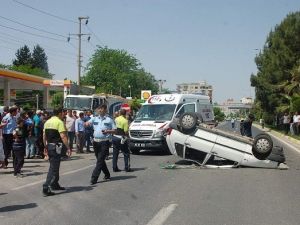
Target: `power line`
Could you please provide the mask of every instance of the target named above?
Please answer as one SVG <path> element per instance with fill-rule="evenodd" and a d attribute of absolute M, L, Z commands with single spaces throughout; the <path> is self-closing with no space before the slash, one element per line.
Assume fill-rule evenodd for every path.
<path fill-rule="evenodd" d="M 68 37 L 60 34 L 59 34 L 51 32 L 38 28 L 33 27 L 19 22 L 5 17 L 1 16 L 0 17 L 1 18 L 8 21 L 24 26 L 38 31 L 53 35 L 65 38 L 66 38 Z"/>
<path fill-rule="evenodd" d="M 0 26 L 11 30 L 17 31 L 23 33 L 25 33 L 30 35 L 39 37 L 53 40 L 62 42 L 66 42 L 66 41 L 59 39 L 49 37 L 42 35 L 36 34 L 29 32 L 18 29 L 3 25 L 0 24 Z"/>
<path fill-rule="evenodd" d="M 39 12 L 52 17 L 65 21 L 74 23 L 79 24 L 79 22 L 64 18 L 42 10 L 36 8 L 27 4 L 21 2 L 17 0 L 11 0 L 23 6 Z M 90 31 L 96 38 L 100 44 L 104 46 L 104 44 L 100 39 L 86 23 L 87 28 L 90 30 Z"/>
<path fill-rule="evenodd" d="M 94 35 L 100 44 L 104 46 L 104 44 L 100 39 L 93 31 L 86 23 L 86 26 L 90 32 Z"/>
<path fill-rule="evenodd" d="M 74 54 L 74 53 L 66 51 L 63 50 L 50 47 L 48 45 L 42 44 L 37 43 L 32 41 L 19 38 L 19 40 L 18 39 L 15 39 L 16 37 L 7 33 L 1 32 L 0 30 L 0 36 L 2 36 L 2 37 L 15 42 L 22 43 L 24 45 L 28 44 L 25 42 L 30 42 L 36 44 L 38 44 L 47 49 L 48 52 L 50 50 L 57 53 L 59 52 L 59 53 L 73 57 L 75 57 Z M 21 40 L 23 40 L 24 41 L 19 41 Z"/>
<path fill-rule="evenodd" d="M 55 15 L 42 10 L 36 8 L 21 2 L 16 0 L 11 0 L 14 1 L 16 3 L 17 3 L 23 6 L 31 9 L 41 13 L 55 18 L 58 19 L 69 22 L 74 23 L 76 23 L 77 25 L 78 22 L 65 18 L 58 16 Z"/>
<path fill-rule="evenodd" d="M 75 59 L 74 53 L 73 53 L 66 51 L 61 50 L 49 47 L 49 46 L 43 44 L 40 46 L 44 47 L 47 52 L 47 57 L 50 53 L 50 59 L 54 59 L 54 57 L 59 57 L 65 60 L 63 61 L 66 61 L 66 57 L 72 59 L 76 60 Z M 0 31 L 0 37 L 2 37 L 9 40 L 26 45 L 27 43 L 17 40 L 13 38 L 6 37 L 6 36 L 7 35 L 11 37 L 15 37 L 12 35 L 6 34 L 4 33 Z M 2 39 L 3 42 L 6 42 L 12 44 L 17 45 L 16 43 L 12 43 L 7 41 L 7 40 Z M 35 44 L 37 43 L 30 41 L 31 42 Z M 16 51 L 16 49 L 13 50 Z M 72 60 L 68 61 L 71 62 L 71 61 Z M 4 34 L 5 34 L 5 36 L 3 35 Z M 53 54 L 54 53 L 56 54 Z"/>
<path fill-rule="evenodd" d="M 62 53 L 59 54 L 57 51 L 53 50 L 52 51 L 51 53 L 51 49 L 47 49 L 47 54 L 46 54 L 48 58 L 53 59 L 55 59 L 55 57 L 60 57 L 61 59 L 59 60 L 64 60 L 62 61 L 73 63 L 73 60 L 72 62 L 71 58 L 75 60 L 74 54 L 73 56 L 68 56 L 67 59 L 65 55 L 61 55 Z M 16 43 L 14 43 L 1 38 L 0 39 L 3 42 L 17 46 L 20 46 Z M 18 41 L 12 40 L 16 42 Z M 22 43 L 22 44 L 24 43 L 20 42 L 18 43 Z M 52 53 L 55 52 L 55 54 Z M 2 36 L 1 34 L 0 36 Z"/>

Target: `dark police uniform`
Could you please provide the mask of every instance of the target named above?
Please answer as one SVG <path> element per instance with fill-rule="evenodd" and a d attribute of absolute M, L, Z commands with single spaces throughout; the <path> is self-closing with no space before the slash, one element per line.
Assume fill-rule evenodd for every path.
<path fill-rule="evenodd" d="M 110 177 L 110 173 L 107 167 L 105 160 L 106 155 L 110 145 L 110 141 L 113 135 L 109 134 L 103 134 L 102 130 L 112 130 L 116 129 L 115 123 L 114 123 L 113 119 L 106 115 L 102 117 L 100 116 L 101 115 L 94 117 L 89 120 L 88 123 L 92 125 L 94 130 L 94 135 L 93 144 L 95 155 L 97 159 L 96 167 L 93 171 L 91 179 L 91 184 L 95 184 L 97 182 L 99 175 L 100 177 L 101 169 L 105 175 L 104 179 L 109 179 Z"/>
<path fill-rule="evenodd" d="M 46 181 L 43 185 L 43 193 L 47 195 L 47 193 L 51 192 L 51 189 L 59 189 L 63 190 L 64 188 L 60 187 L 59 182 L 58 184 L 59 178 L 59 172 L 61 157 L 61 151 L 63 144 L 60 135 L 61 132 L 66 132 L 66 130 L 63 121 L 56 116 L 52 116 L 44 125 L 44 132 L 46 139 L 47 143 L 47 147 L 50 164 L 48 174 L 46 180 Z"/>
<path fill-rule="evenodd" d="M 125 169 L 126 173 L 131 171 L 130 166 L 130 154 L 128 146 L 126 134 L 128 133 L 128 126 L 129 128 L 128 120 L 122 115 L 121 115 L 115 119 L 116 126 L 117 128 L 116 133 L 113 137 L 113 170 L 114 172 L 118 172 L 120 171 L 117 165 L 118 158 L 119 152 L 120 151 L 122 152 L 124 156 L 124 161 Z"/>

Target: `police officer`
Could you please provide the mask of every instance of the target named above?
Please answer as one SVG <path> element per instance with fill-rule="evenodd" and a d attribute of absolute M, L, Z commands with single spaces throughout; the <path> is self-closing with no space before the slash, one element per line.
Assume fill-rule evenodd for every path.
<path fill-rule="evenodd" d="M 65 188 L 60 186 L 58 182 L 59 180 L 59 172 L 61 157 L 61 152 L 63 144 L 68 147 L 67 152 L 68 156 L 71 156 L 71 150 L 68 144 L 68 139 L 64 123 L 63 122 L 63 113 L 62 109 L 53 109 L 53 115 L 50 119 L 46 121 L 44 125 L 43 140 L 45 148 L 45 153 L 48 155 L 50 163 L 49 169 L 46 181 L 43 185 L 43 192 L 44 196 L 50 196 L 56 194 L 51 190 L 65 190 Z"/>
<path fill-rule="evenodd" d="M 90 182 L 92 184 L 96 184 L 102 170 L 104 174 L 105 175 L 104 180 L 109 180 L 110 178 L 110 173 L 107 167 L 105 160 L 106 155 L 110 145 L 110 141 L 112 137 L 113 136 L 111 135 L 115 133 L 116 128 L 115 124 L 112 118 L 107 115 L 107 106 L 103 104 L 104 105 L 100 105 L 97 109 L 97 114 L 99 115 L 92 118 L 88 121 L 86 122 L 86 126 L 88 126 L 92 125 L 94 130 L 94 135 L 93 142 L 94 152 L 97 159 L 96 167 L 93 171 Z"/>
<path fill-rule="evenodd" d="M 120 116 L 118 116 L 115 120 L 116 126 L 117 128 L 116 133 L 113 137 L 113 170 L 114 172 L 118 172 L 122 171 L 118 168 L 117 164 L 119 152 L 120 151 L 123 153 L 124 157 L 125 171 L 127 172 L 131 172 L 130 165 L 130 155 L 128 146 L 127 142 L 128 134 L 128 121 L 126 117 L 126 110 L 121 108 L 120 112 Z"/>
<path fill-rule="evenodd" d="M 16 121 L 17 108 L 16 107 L 12 107 L 9 109 L 9 113 L 6 114 L 3 118 L 1 123 L 3 128 L 3 146 L 5 158 L 4 161 L 4 169 L 7 169 L 8 161 L 8 159 L 11 155 L 13 144 L 13 131 L 16 127 L 17 126 Z"/>

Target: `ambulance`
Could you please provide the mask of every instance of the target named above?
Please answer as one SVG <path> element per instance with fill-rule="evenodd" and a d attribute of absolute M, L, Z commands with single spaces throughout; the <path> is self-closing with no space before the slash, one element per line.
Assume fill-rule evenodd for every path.
<path fill-rule="evenodd" d="M 213 107 L 208 96 L 195 94 L 162 94 L 160 95 L 153 95 L 144 103 L 131 124 L 129 128 L 129 135 L 130 139 L 129 144 L 130 151 L 134 154 L 138 154 L 141 150 L 148 149 L 157 149 L 170 154 L 170 152 L 165 138 L 167 134 L 167 131 L 172 120 L 181 118 L 179 117 L 188 111 L 196 114 L 198 119 L 205 123 L 211 122 L 214 120 Z"/>

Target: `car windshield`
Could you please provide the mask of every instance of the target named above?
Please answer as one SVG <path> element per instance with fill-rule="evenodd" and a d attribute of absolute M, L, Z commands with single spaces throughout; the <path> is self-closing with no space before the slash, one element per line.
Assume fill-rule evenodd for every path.
<path fill-rule="evenodd" d="M 68 109 L 81 110 L 86 110 L 90 109 L 92 100 L 91 98 L 77 97 L 66 97 L 64 104 L 64 108 Z"/>
<path fill-rule="evenodd" d="M 172 104 L 157 104 L 153 105 L 143 105 L 141 109 L 140 109 L 136 118 L 134 119 L 137 121 L 161 121 L 168 121 L 172 119 L 176 105 Z"/>

